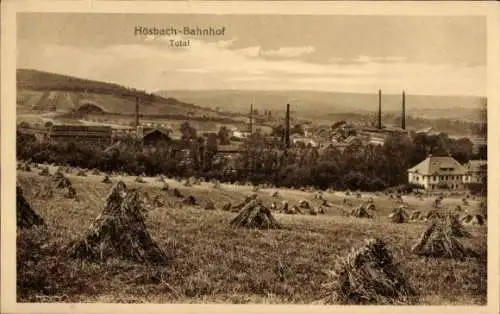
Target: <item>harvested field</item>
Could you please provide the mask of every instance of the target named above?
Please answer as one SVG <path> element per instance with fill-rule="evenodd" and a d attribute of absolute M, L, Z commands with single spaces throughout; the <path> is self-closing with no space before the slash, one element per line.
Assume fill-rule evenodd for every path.
<path fill-rule="evenodd" d="M 101 182 L 103 177 L 67 175 L 79 198 L 78 202 L 57 193 L 50 199 L 36 198 L 42 188 L 51 184 L 51 176 L 40 176 L 35 172 L 18 171 L 18 181 L 28 202 L 45 221 L 46 227 L 18 231 L 18 302 L 83 302 L 222 303 L 311 303 L 323 300 L 325 291 L 322 284 L 331 279 L 328 273 L 335 265 L 337 261 L 363 245 L 364 239 L 375 238 L 382 240 L 390 249 L 394 262 L 418 297 L 417 304 L 485 304 L 487 287 L 486 225 L 464 225 L 471 236 L 459 240 L 464 246 L 473 248 L 477 256 L 460 259 L 427 258 L 411 252 L 413 246 L 431 222 L 413 221 L 403 224 L 393 224 L 386 218 L 397 205 L 390 197 L 370 195 L 377 210 L 370 213 L 371 220 L 347 216 L 335 206 L 341 206 L 345 193 L 329 192 L 322 193 L 332 206 L 322 215 L 284 215 L 275 210 L 271 212 L 282 228 L 267 230 L 231 227 L 230 222 L 237 214 L 227 210 L 205 210 L 203 206 L 185 205 L 181 208 L 169 205 L 182 203 L 183 199 L 162 191 L 163 182 L 144 177 L 145 183 L 134 182 L 135 177 L 121 177 L 127 186 L 149 194 L 151 200 L 161 194 L 163 206 L 152 207 L 145 219 L 145 226 L 160 250 L 168 254 L 169 262 L 166 266 L 149 265 L 124 259 L 109 259 L 107 263 L 90 261 L 60 256 L 61 249 L 82 238 L 101 211 L 111 186 Z M 230 203 L 236 205 L 254 193 L 270 208 L 271 202 L 276 200 L 272 193 L 278 190 L 280 197 L 295 205 L 302 198 L 316 208 L 322 203 L 315 199 L 315 193 L 286 189 L 262 189 L 254 192 L 251 186 L 238 186 L 221 183 L 221 188 L 215 189 L 212 183 L 205 182 L 189 187 L 170 179 L 165 179 L 172 191 L 175 187 L 184 196 L 193 196 L 198 204 L 206 205 L 210 200 L 217 209 L 225 207 Z M 426 214 L 432 207 L 432 199 L 420 199 L 402 196 L 414 209 Z M 480 202 L 469 200 L 471 216 Z M 442 203 L 460 204 L 463 200 L 447 198 Z M 356 195 L 347 197 L 356 204 Z"/>

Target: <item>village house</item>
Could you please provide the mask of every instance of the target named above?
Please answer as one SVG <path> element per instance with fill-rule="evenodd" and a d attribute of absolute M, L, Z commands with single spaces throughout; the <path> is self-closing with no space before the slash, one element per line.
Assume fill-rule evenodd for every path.
<path fill-rule="evenodd" d="M 465 166 L 466 172 L 464 178 L 464 183 L 483 183 L 487 178 L 487 161 L 485 160 L 470 160 Z"/>
<path fill-rule="evenodd" d="M 441 157 L 429 155 L 427 158 L 412 168 L 408 169 L 408 181 L 409 183 L 418 185 L 427 190 L 446 189 L 452 190 L 463 189 L 466 187 L 468 172 L 467 168 L 461 164 L 451 156 L 445 156 Z"/>
<path fill-rule="evenodd" d="M 233 137 L 240 140 L 248 138 L 251 134 L 250 132 L 244 131 L 232 131 L 232 137 Z"/>
<path fill-rule="evenodd" d="M 76 142 L 100 145 L 110 145 L 112 140 L 112 128 L 109 126 L 85 125 L 79 125 L 66 124 L 62 125 L 36 126 L 22 126 L 18 127 L 18 132 L 27 135 L 32 136 L 40 142 L 60 143 L 65 142 Z"/>
<path fill-rule="evenodd" d="M 312 138 L 308 137 L 303 137 L 295 134 L 291 136 L 292 138 L 292 143 L 296 145 L 300 143 L 302 143 L 306 146 L 310 145 L 312 147 L 318 147 L 319 143 Z"/>
<path fill-rule="evenodd" d="M 428 136 L 436 136 L 440 134 L 440 132 L 436 129 L 432 127 L 428 127 L 426 128 L 415 131 L 417 132 L 414 133 L 419 134 L 424 134 Z"/>
<path fill-rule="evenodd" d="M 168 131 L 160 129 L 148 129 L 143 132 L 142 138 L 142 142 L 144 146 L 155 146 L 163 144 L 168 144 L 172 142 L 172 140 L 170 136 Z"/>

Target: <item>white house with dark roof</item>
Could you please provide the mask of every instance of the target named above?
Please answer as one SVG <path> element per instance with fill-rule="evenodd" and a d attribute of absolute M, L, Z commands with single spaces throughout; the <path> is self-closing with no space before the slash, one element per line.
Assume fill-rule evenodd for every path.
<path fill-rule="evenodd" d="M 463 166 L 451 156 L 440 157 L 429 155 L 427 158 L 412 168 L 408 169 L 408 182 L 421 186 L 427 190 L 444 189 L 465 189 L 465 184 L 464 178 L 468 170 Z"/>

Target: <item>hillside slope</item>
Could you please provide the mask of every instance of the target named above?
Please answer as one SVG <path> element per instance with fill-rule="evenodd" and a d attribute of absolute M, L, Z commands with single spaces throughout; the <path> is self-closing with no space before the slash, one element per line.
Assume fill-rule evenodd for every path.
<path fill-rule="evenodd" d="M 113 113 L 131 113 L 135 111 L 135 99 L 138 95 L 141 100 L 141 112 L 145 114 L 204 114 L 209 115 L 213 111 L 206 108 L 200 108 L 191 104 L 185 103 L 173 98 L 166 98 L 111 83 L 83 79 L 70 76 L 27 69 L 17 69 L 17 104 L 19 109 L 46 112 L 68 112 L 76 109 L 85 104 L 92 104 L 101 108 L 104 112 Z"/>
<path fill-rule="evenodd" d="M 374 112 L 378 110 L 378 95 L 376 91 L 372 94 L 309 91 L 254 91 L 232 90 L 204 91 L 172 90 L 170 91 L 160 91 L 156 94 L 165 97 L 174 97 L 204 107 L 218 107 L 222 110 L 248 112 L 249 106 L 252 102 L 257 110 L 270 110 L 278 112 L 284 112 L 286 103 L 290 103 L 292 110 L 305 117 L 316 118 L 329 114 L 360 113 Z M 481 97 L 457 96 L 436 96 L 414 95 L 406 93 L 406 109 L 408 114 L 429 118 L 435 117 L 468 120 L 479 115 L 479 110 L 484 107 L 485 99 Z M 401 95 L 395 95 L 383 94 L 382 101 L 382 111 L 387 112 L 392 111 L 398 113 L 401 109 Z"/>

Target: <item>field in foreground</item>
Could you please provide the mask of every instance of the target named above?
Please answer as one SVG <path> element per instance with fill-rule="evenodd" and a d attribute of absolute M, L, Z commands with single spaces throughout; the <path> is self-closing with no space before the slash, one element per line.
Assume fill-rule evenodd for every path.
<path fill-rule="evenodd" d="M 340 258 L 345 257 L 352 247 L 359 247 L 365 238 L 377 237 L 387 242 L 396 262 L 408 281 L 418 293 L 420 304 L 485 304 L 487 287 L 486 226 L 467 226 L 473 237 L 459 241 L 477 251 L 481 257 L 463 260 L 441 259 L 426 259 L 412 254 L 410 250 L 428 224 L 424 222 L 397 224 L 390 223 L 386 216 L 398 205 L 387 197 L 372 195 L 376 208 L 373 220 L 348 217 L 335 207 L 327 208 L 327 214 L 318 216 L 273 214 L 284 229 L 266 231 L 231 228 L 228 221 L 237 213 L 221 211 L 220 207 L 226 202 L 238 203 L 253 191 L 251 187 L 223 184 L 219 190 L 206 183 L 188 188 L 172 180 L 167 182 L 185 195 L 193 195 L 201 206 L 164 206 L 150 209 L 146 223 L 152 237 L 170 258 L 170 264 L 162 267 L 145 265 L 119 260 L 103 263 L 95 263 L 62 257 L 63 248 L 80 237 L 100 212 L 111 185 L 102 183 L 103 175 L 76 176 L 72 174 L 68 175 L 78 195 L 78 200 L 66 199 L 56 193 L 53 198 L 42 199 L 34 195 L 49 184 L 50 178 L 40 176 L 35 172 L 18 171 L 18 179 L 30 204 L 46 221 L 48 227 L 19 231 L 17 243 L 18 273 L 17 302 L 107 302 L 190 303 L 197 302 L 252 303 L 321 303 L 328 291 L 322 286 L 329 281 L 329 272 Z M 161 190 L 161 184 L 152 179 L 144 183 L 134 183 L 132 177 L 124 177 L 125 182 L 153 196 L 162 194 L 168 202 L 176 201 Z M 279 189 L 280 198 L 295 202 L 300 199 L 313 200 L 313 193 Z M 431 200 L 406 199 L 412 208 L 424 211 L 430 209 Z M 341 204 L 344 197 L 337 193 L 324 193 L 333 204 Z M 270 201 L 271 189 L 264 189 L 257 193 L 266 201 Z M 203 206 L 210 199 L 216 204 L 217 211 L 204 210 Z M 466 211 L 475 211 L 474 203 Z M 451 203 L 461 200 L 445 199 Z"/>

